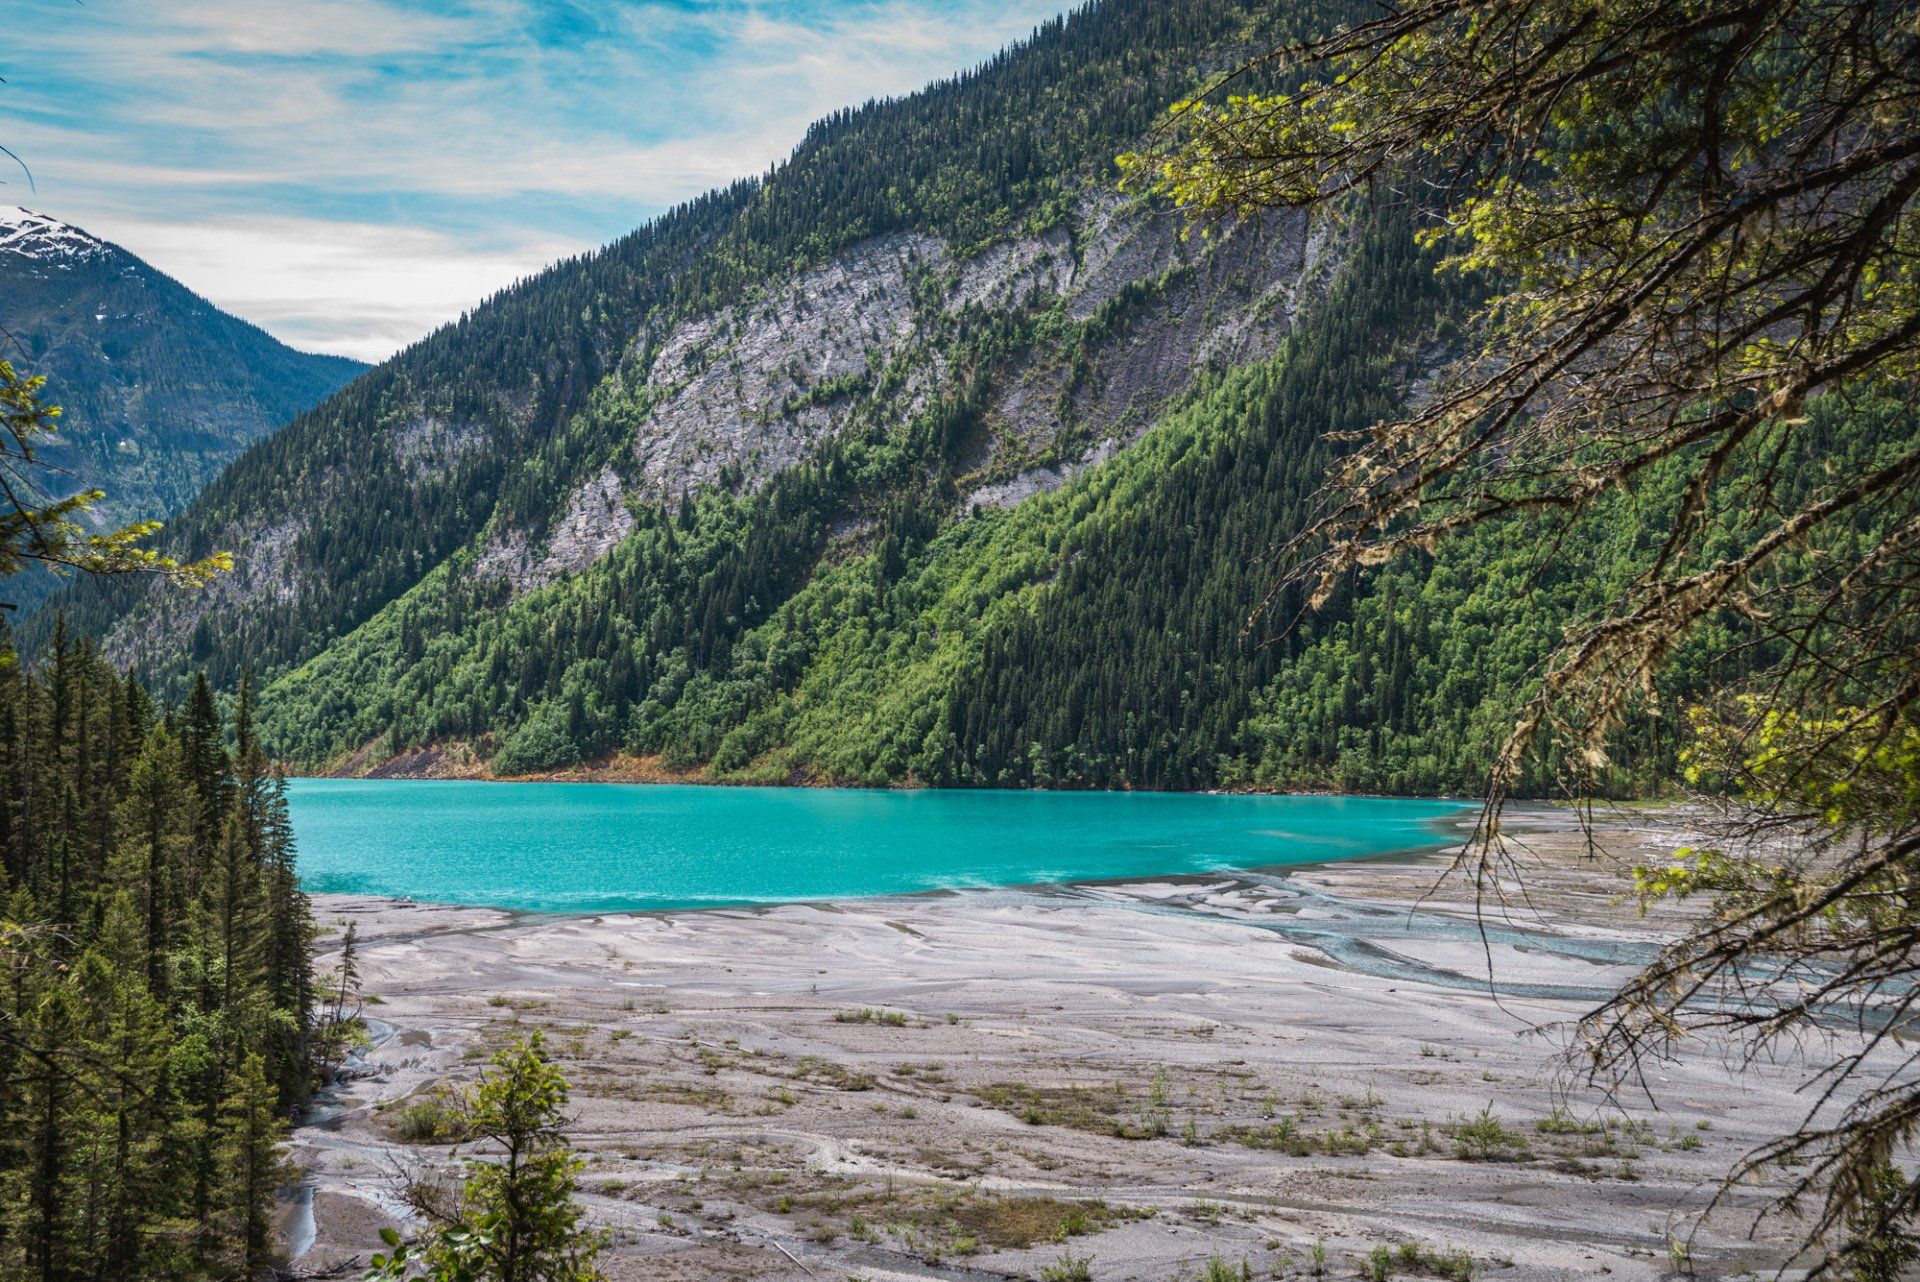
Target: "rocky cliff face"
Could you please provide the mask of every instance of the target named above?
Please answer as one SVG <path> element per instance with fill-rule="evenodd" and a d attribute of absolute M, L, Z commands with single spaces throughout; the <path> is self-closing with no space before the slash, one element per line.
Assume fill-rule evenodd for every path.
<path fill-rule="evenodd" d="M 1238 225 L 1213 238 L 1185 237 L 1178 218 L 1101 191 L 1082 198 L 1064 225 L 1002 241 L 962 257 L 930 235 L 878 237 L 773 283 L 746 300 L 674 322 L 637 339 L 630 356 L 643 371 L 623 454 L 578 482 L 541 533 L 513 523 L 491 529 L 473 563 L 474 576 L 505 578 L 518 595 L 605 556 L 633 527 L 632 503 L 658 502 L 672 508 L 687 494 L 715 485 L 754 489 L 854 424 L 900 424 L 960 387 L 951 355 L 957 329 L 985 315 L 1050 318 L 991 387 L 984 424 L 960 479 L 962 503 L 1005 507 L 1056 486 L 1141 433 L 1205 371 L 1268 356 L 1288 332 L 1322 250 L 1297 218 Z"/>

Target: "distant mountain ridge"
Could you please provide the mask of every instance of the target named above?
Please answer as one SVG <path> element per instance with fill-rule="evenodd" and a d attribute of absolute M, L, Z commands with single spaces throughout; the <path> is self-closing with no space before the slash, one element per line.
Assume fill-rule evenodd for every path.
<path fill-rule="evenodd" d="M 65 471 L 61 493 L 99 487 L 108 497 L 94 512 L 102 526 L 164 516 L 185 507 L 211 478 L 246 447 L 361 374 L 368 367 L 348 358 L 297 352 L 249 322 L 229 314 L 130 252 L 53 216 L 16 206 L 0 205 L 0 328 L 7 332 L 1 350 L 22 372 L 47 376 L 46 399 L 62 409 L 57 436 L 38 451 L 43 460 Z"/>

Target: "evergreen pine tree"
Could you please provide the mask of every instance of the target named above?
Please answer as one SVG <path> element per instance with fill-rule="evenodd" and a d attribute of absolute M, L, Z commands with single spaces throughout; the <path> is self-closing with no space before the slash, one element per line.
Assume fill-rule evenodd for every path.
<path fill-rule="evenodd" d="M 219 1110 L 218 1181 L 214 1210 L 217 1256 L 237 1277 L 256 1278 L 274 1262 L 272 1247 L 272 1209 L 277 1189 L 289 1182 L 291 1174 L 278 1146 L 286 1138 L 275 1084 L 268 1077 L 266 1061 L 259 1053 L 247 1053 L 230 1076 Z"/>
<path fill-rule="evenodd" d="M 469 1175 L 448 1223 L 428 1243 L 400 1245 L 396 1234 L 388 1239 L 397 1249 L 389 1256 L 376 1256 L 370 1278 L 404 1278 L 418 1264 L 437 1282 L 601 1282 L 595 1261 L 606 1243 L 604 1235 L 582 1229 L 583 1211 L 575 1197 L 581 1160 L 573 1153 L 565 1135 L 568 1088 L 563 1074 L 545 1057 L 541 1032 L 493 1056 L 492 1068 L 459 1102 L 462 1131 L 491 1150 L 485 1158 L 469 1158 Z"/>

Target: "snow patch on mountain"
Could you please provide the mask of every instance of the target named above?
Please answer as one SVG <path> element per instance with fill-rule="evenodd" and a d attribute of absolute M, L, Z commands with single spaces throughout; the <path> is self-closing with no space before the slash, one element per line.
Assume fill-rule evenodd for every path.
<path fill-rule="evenodd" d="M 108 254 L 111 247 L 80 229 L 53 217 L 17 206 L 0 205 L 0 253 L 9 253 L 37 259 L 58 260 L 79 260 Z"/>

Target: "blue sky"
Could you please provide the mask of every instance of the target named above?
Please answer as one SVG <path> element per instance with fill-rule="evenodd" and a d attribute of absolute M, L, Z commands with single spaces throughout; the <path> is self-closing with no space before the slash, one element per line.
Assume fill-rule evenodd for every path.
<path fill-rule="evenodd" d="M 553 258 L 604 243 L 674 203 L 786 156 L 811 120 L 837 107 L 910 90 L 978 61 L 1064 8 L 1055 0 L 664 0 L 0 0 L 0 140 L 33 170 L 0 172 L 0 204 L 23 204 L 123 244 L 202 293 L 300 347 L 378 359 Z"/>

